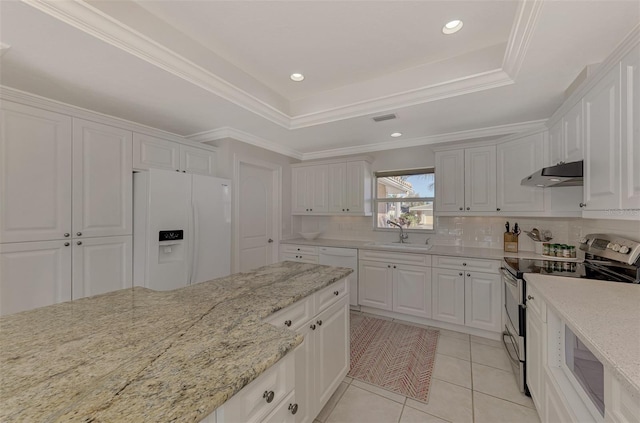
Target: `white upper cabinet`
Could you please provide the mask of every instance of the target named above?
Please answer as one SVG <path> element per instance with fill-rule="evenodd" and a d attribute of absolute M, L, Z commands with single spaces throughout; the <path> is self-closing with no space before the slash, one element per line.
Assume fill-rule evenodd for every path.
<path fill-rule="evenodd" d="M 180 146 L 180 167 L 183 172 L 195 174 L 199 174 L 209 176 L 215 176 L 214 169 L 214 156 L 212 152 L 207 150 L 181 145 Z"/>
<path fill-rule="evenodd" d="M 622 60 L 621 68 L 622 72 L 621 84 L 622 100 L 621 156 L 621 208 L 626 209 L 640 209 L 640 48 L 636 48 Z"/>
<path fill-rule="evenodd" d="M 584 96 L 585 130 L 585 151 L 584 178 L 584 196 L 585 210 L 603 210 L 620 208 L 620 146 L 620 67 L 616 66 L 591 90 Z"/>
<path fill-rule="evenodd" d="M 490 146 L 455 150 L 436 152 L 436 182 L 436 212 L 468 213 L 481 212 L 496 212 L 496 146 Z"/>
<path fill-rule="evenodd" d="M 0 315 L 6 315 L 71 300 L 71 261 L 72 249 L 70 245 L 71 241 L 50 241 L 0 244 Z"/>
<path fill-rule="evenodd" d="M 465 210 L 477 212 L 491 212 L 496 210 L 496 146 L 488 146 L 486 147 L 481 147 L 465 149 Z"/>
<path fill-rule="evenodd" d="M 71 230 L 72 122 L 70 117 L 14 103 L 3 101 L 0 113 L 0 200 L 2 207 L 0 214 L 0 243 L 60 239 L 70 236 Z"/>
<path fill-rule="evenodd" d="M 563 156 L 562 161 L 567 162 L 572 162 L 582 160 L 584 156 L 583 151 L 584 147 L 583 146 L 583 102 L 579 101 L 562 119 L 562 126 L 563 132 L 562 136 Z"/>
<path fill-rule="evenodd" d="M 179 144 L 169 141 L 137 133 L 133 133 L 133 167 L 136 169 L 147 169 L 152 168 L 179 171 L 180 159 Z"/>
<path fill-rule="evenodd" d="M 326 162 L 321 164 L 312 164 L 296 165 L 292 167 L 292 210 L 293 214 L 311 215 L 315 214 L 326 215 L 371 215 L 371 175 L 369 163 L 362 160 L 352 161 Z"/>
<path fill-rule="evenodd" d="M 502 212 L 519 211 L 544 211 L 544 194 L 541 188 L 521 186 L 521 180 L 544 166 L 544 133 L 538 133 L 505 143 L 497 145 L 497 210 Z"/>
<path fill-rule="evenodd" d="M 215 153 L 211 150 L 179 144 L 179 143 L 142 134 L 133 133 L 133 168 L 141 170 L 146 170 L 152 168 L 170 170 L 186 173 L 200 174 L 210 176 L 215 176 Z"/>
<path fill-rule="evenodd" d="M 464 150 L 453 150 L 449 151 L 436 152 L 435 156 L 436 166 L 435 170 L 436 174 L 435 198 L 436 202 L 435 206 L 437 211 L 448 212 L 456 212 L 464 210 L 465 189 L 464 168 Z"/>
<path fill-rule="evenodd" d="M 564 161 L 565 157 L 564 151 L 563 132 L 563 122 L 561 118 L 560 120 L 553 125 L 548 131 L 549 143 L 549 165 L 555 165 L 562 161 Z"/>
<path fill-rule="evenodd" d="M 328 165 L 310 166 L 296 167 L 292 169 L 292 201 L 294 214 L 309 214 L 326 213 L 329 209 L 329 189 L 328 191 L 329 178 Z"/>
<path fill-rule="evenodd" d="M 73 237 L 84 237 L 128 235 L 132 232 L 132 132 L 117 128 L 79 119 L 73 119 Z"/>

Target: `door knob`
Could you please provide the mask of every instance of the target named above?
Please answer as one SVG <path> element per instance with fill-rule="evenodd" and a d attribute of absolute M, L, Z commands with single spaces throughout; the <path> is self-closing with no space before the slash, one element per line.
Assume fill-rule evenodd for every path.
<path fill-rule="evenodd" d="M 78 236 L 82 236 L 82 232 L 77 232 L 76 236 L 77 235 Z"/>
<path fill-rule="evenodd" d="M 586 203 L 582 203 L 582 201 L 579 205 L 581 209 L 582 208 L 586 207 L 587 204 Z"/>
<path fill-rule="evenodd" d="M 316 329 L 316 325 L 315 324 L 311 324 L 313 325 L 310 325 L 310 329 L 315 330 Z"/>
<path fill-rule="evenodd" d="M 459 272 L 459 276 L 463 276 L 463 273 L 461 272 Z"/>
<path fill-rule="evenodd" d="M 337 296 L 339 295 L 339 291 L 334 291 L 333 294 Z"/>
<path fill-rule="evenodd" d="M 69 237 L 70 235 L 70 233 L 64 233 L 64 237 Z"/>
<path fill-rule="evenodd" d="M 470 277 L 471 276 L 470 273 L 467 273 L 467 277 Z"/>
<path fill-rule="evenodd" d="M 273 243 L 274 242 L 273 239 L 269 238 L 267 242 L 269 243 Z"/>
<path fill-rule="evenodd" d="M 82 245 L 82 241 L 77 241 L 77 245 Z"/>
<path fill-rule="evenodd" d="M 285 325 L 289 327 L 291 326 L 292 322 L 291 320 L 286 320 L 284 323 Z"/>
<path fill-rule="evenodd" d="M 294 404 L 290 404 L 288 408 L 291 412 L 291 414 L 295 415 L 297 413 L 298 409 L 298 404 L 296 403 Z"/>
<path fill-rule="evenodd" d="M 70 245 L 70 243 L 69 242 L 65 242 L 64 245 L 66 247 Z"/>
<path fill-rule="evenodd" d="M 468 207 L 465 209 L 469 211 L 470 209 L 470 207 Z"/>
<path fill-rule="evenodd" d="M 321 321 L 323 320 L 318 320 L 316 323 L 319 325 L 317 326 L 321 326 L 323 322 Z"/>

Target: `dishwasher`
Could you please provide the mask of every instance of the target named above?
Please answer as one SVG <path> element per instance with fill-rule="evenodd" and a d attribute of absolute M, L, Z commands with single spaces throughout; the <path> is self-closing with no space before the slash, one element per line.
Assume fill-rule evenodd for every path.
<path fill-rule="evenodd" d="M 319 247 L 319 264 L 332 266 L 352 268 L 354 272 L 348 276 L 349 290 L 349 300 L 350 306 L 358 306 L 358 250 L 349 248 L 325 247 Z"/>

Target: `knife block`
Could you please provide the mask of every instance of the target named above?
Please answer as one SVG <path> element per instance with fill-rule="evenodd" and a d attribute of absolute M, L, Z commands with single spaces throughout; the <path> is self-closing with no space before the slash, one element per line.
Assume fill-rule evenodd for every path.
<path fill-rule="evenodd" d="M 504 235 L 504 251 L 507 252 L 518 252 L 518 235 L 510 232 L 505 232 Z"/>

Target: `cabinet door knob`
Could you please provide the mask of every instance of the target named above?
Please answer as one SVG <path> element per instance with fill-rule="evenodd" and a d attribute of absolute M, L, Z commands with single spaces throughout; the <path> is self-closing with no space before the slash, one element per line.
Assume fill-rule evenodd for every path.
<path fill-rule="evenodd" d="M 311 324 L 310 327 L 310 329 L 315 330 L 316 329 L 316 325 L 315 324 Z"/>
<path fill-rule="evenodd" d="M 82 236 L 82 232 L 77 232 L 76 236 L 77 235 L 78 236 Z"/>
<path fill-rule="evenodd" d="M 66 247 L 67 247 L 71 244 L 69 242 L 65 242 L 64 245 Z"/>
<path fill-rule="evenodd" d="M 470 277 L 471 276 L 470 273 L 467 273 L 467 277 Z"/>
<path fill-rule="evenodd" d="M 339 291 L 335 291 L 332 293 L 336 296 L 340 295 L 339 294 Z"/>
<path fill-rule="evenodd" d="M 586 207 L 587 204 L 586 203 L 582 203 L 582 201 L 579 205 L 581 209 L 582 208 Z"/>
<path fill-rule="evenodd" d="M 466 210 L 469 211 L 470 209 L 470 207 L 467 207 Z"/>
<path fill-rule="evenodd" d="M 77 245 L 82 245 L 82 241 L 77 241 Z"/>
<path fill-rule="evenodd" d="M 182 173 L 186 173 L 185 169 L 184 171 L 183 169 Z"/>
<path fill-rule="evenodd" d="M 391 265 L 386 266 L 389 268 L 391 268 Z"/>
<path fill-rule="evenodd" d="M 316 323 L 319 325 L 317 326 L 321 326 L 323 322 L 321 321 L 323 320 L 318 320 Z"/>
<path fill-rule="evenodd" d="M 178 169 L 176 169 L 176 172 L 180 172 L 180 170 Z"/>
<path fill-rule="evenodd" d="M 463 209 L 463 207 L 460 207 L 459 210 L 462 211 Z"/>
<path fill-rule="evenodd" d="M 463 263 L 463 266 L 467 266 L 467 263 Z"/>
<path fill-rule="evenodd" d="M 395 264 L 393 267 L 394 269 L 398 267 L 396 266 Z"/>
<path fill-rule="evenodd" d="M 285 326 L 290 327 L 292 323 L 292 321 L 290 320 L 286 320 L 284 323 Z"/>
<path fill-rule="evenodd" d="M 345 210 L 346 209 L 342 209 L 343 213 Z"/>
<path fill-rule="evenodd" d="M 350 209 L 345 209 L 348 211 L 346 212 L 350 211 Z"/>
<path fill-rule="evenodd" d="M 497 211 L 500 211 L 502 209 L 500 208 L 496 208 Z"/>
<path fill-rule="evenodd" d="M 70 233 L 64 233 L 64 237 L 69 237 L 70 235 Z"/>
<path fill-rule="evenodd" d="M 529 300 L 534 300 L 534 297 L 530 295 L 528 295 L 527 298 Z"/>
<path fill-rule="evenodd" d="M 313 211 L 313 209 L 310 209 L 310 211 Z"/>
<path fill-rule="evenodd" d="M 463 273 L 461 272 L 459 272 L 459 276 L 463 276 Z"/>
<path fill-rule="evenodd" d="M 273 400 L 275 395 L 274 391 L 265 391 L 263 394 L 263 398 L 265 399 L 267 403 L 271 403 Z"/>
<path fill-rule="evenodd" d="M 267 242 L 269 243 L 273 243 L 274 242 L 273 239 L 269 238 Z"/>
<path fill-rule="evenodd" d="M 291 414 L 295 415 L 297 413 L 298 409 L 298 404 L 296 403 L 294 404 L 290 404 L 288 408 L 291 412 Z"/>

